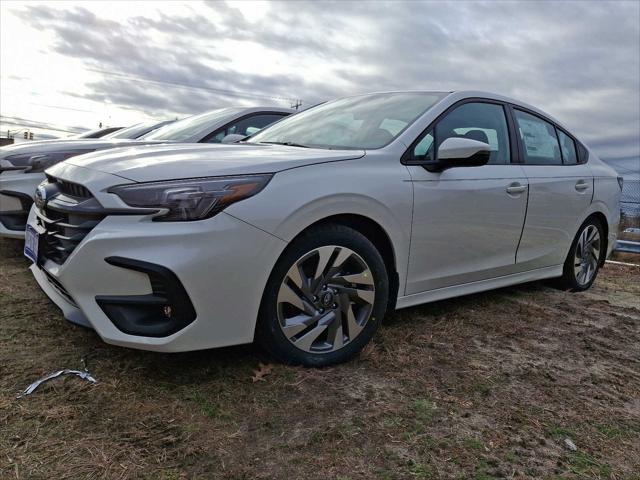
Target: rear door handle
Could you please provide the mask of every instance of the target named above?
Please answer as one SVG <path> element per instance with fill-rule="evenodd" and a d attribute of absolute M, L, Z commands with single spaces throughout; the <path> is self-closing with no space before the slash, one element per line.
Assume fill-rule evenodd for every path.
<path fill-rule="evenodd" d="M 526 185 L 522 185 L 518 182 L 515 182 L 511 184 L 506 188 L 507 193 L 512 194 L 516 194 L 524 192 L 527 188 L 527 186 Z"/>
<path fill-rule="evenodd" d="M 589 188 L 589 183 L 584 180 L 580 180 L 576 183 L 575 188 L 577 191 L 581 191 L 585 190 Z"/>

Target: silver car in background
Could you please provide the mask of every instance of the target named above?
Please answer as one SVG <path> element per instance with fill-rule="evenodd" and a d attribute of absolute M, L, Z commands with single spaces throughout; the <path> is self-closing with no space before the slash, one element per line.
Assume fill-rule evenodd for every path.
<path fill-rule="evenodd" d="M 159 128 L 150 128 L 146 124 L 134 126 L 117 131 L 100 139 L 67 139 L 27 142 L 0 148 L 0 237 L 23 238 L 26 220 L 32 204 L 36 187 L 45 179 L 44 170 L 53 165 L 74 156 L 100 150 L 170 142 L 193 143 L 219 143 L 228 135 L 233 135 L 237 138 L 247 136 L 292 113 L 291 109 L 275 107 L 228 107 L 214 110 L 173 122 L 166 122 Z M 137 139 L 131 139 L 135 133 Z"/>
<path fill-rule="evenodd" d="M 93 153 L 69 159 L 47 170 L 29 217 L 24 252 L 34 263 L 31 269 L 40 286 L 71 321 L 93 328 L 107 343 L 163 352 L 188 351 L 257 341 L 281 361 L 317 367 L 343 361 L 358 353 L 369 341 L 389 310 L 534 280 L 555 278 L 563 288 L 578 291 L 589 288 L 614 244 L 619 221 L 621 186 L 616 174 L 562 124 L 533 106 L 499 95 L 475 92 L 391 92 L 356 96 L 328 102 L 278 122 L 237 145 L 160 145 Z"/>

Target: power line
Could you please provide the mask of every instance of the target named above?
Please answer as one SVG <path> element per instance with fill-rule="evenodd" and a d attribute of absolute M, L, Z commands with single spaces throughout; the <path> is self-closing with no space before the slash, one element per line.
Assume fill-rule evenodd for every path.
<path fill-rule="evenodd" d="M 53 105 L 38 103 L 34 102 L 30 102 L 31 105 L 42 106 L 50 108 L 66 110 L 73 111 L 88 113 L 92 113 L 95 114 L 95 112 L 90 110 L 79 109 L 68 107 Z"/>
<path fill-rule="evenodd" d="M 302 99 L 290 97 L 284 97 L 264 95 L 210 87 L 204 85 L 188 84 L 176 82 L 156 80 L 137 75 L 113 72 L 97 69 L 89 69 L 87 70 L 109 76 L 113 76 L 130 80 L 159 85 L 165 85 L 196 90 L 201 90 L 231 96 L 251 98 L 273 100 L 281 102 L 288 102 L 292 104 L 302 104 Z"/>

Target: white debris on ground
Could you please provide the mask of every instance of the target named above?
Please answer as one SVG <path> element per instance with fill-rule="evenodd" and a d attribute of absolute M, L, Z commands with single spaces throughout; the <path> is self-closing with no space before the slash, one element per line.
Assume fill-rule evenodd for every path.
<path fill-rule="evenodd" d="M 50 374 L 34 382 L 27 387 L 22 393 L 17 396 L 17 398 L 30 395 L 34 391 L 42 384 L 48 381 L 63 375 L 75 375 L 79 377 L 92 383 L 97 383 L 96 379 L 88 372 L 84 371 L 75 370 L 67 369 L 63 369 Z"/>

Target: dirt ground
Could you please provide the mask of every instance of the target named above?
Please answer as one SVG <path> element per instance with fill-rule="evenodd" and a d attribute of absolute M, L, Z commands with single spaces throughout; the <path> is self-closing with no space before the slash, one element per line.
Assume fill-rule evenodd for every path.
<path fill-rule="evenodd" d="M 640 479 L 640 268 L 607 264 L 589 293 L 571 294 L 534 283 L 408 309 L 392 315 L 360 358 L 340 366 L 318 370 L 272 365 L 262 367 L 262 380 L 253 382 L 260 363 L 268 364 L 269 358 L 252 346 L 170 355 L 135 351 L 106 345 L 91 331 L 68 324 L 37 287 L 28 270 L 18 242 L 0 241 L 0 478 L 287 479 L 480 479 L 503 478 L 534 479 Z M 31 381 L 60 368 L 82 369 L 85 365 L 99 382 L 94 385 L 70 376 L 47 383 L 27 398 L 15 398 Z M 570 439 L 578 450 L 568 448 L 564 439 Z"/>

